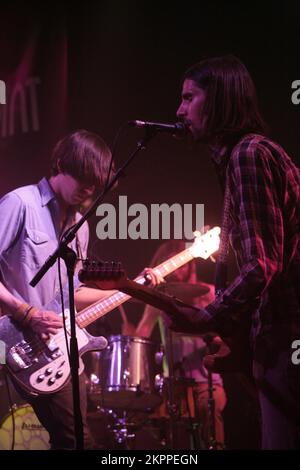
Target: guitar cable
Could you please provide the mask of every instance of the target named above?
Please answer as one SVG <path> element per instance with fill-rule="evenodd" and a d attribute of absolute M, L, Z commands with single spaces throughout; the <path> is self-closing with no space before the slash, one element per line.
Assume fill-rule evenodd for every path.
<path fill-rule="evenodd" d="M 11 450 L 14 450 L 15 444 L 15 438 L 16 428 L 15 424 L 14 407 L 13 401 L 11 393 L 8 379 L 6 371 L 4 371 L 4 378 L 7 394 L 9 406 L 9 408 L 12 420 L 12 437 Z"/>

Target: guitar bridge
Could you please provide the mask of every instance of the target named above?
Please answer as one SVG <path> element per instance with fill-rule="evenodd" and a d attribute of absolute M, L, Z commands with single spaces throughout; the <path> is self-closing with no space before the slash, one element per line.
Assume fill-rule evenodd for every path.
<path fill-rule="evenodd" d="M 62 353 L 57 345 L 53 339 L 50 339 L 47 344 L 41 341 L 38 342 L 36 338 L 35 346 L 32 348 L 29 343 L 24 340 L 14 345 L 9 351 L 7 355 L 7 363 L 10 368 L 15 372 L 31 367 L 32 365 L 40 362 L 44 363 L 48 363 L 62 355 Z"/>
<path fill-rule="evenodd" d="M 30 346 L 27 342 L 23 340 L 19 343 L 15 344 L 9 351 L 7 355 L 7 363 L 10 368 L 15 372 L 22 369 L 25 369 L 31 366 L 34 361 L 33 352 Z"/>

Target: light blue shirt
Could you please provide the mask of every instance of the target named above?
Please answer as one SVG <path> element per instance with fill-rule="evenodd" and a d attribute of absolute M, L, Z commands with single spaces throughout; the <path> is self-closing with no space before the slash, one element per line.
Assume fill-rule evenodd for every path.
<path fill-rule="evenodd" d="M 59 207 L 57 198 L 45 177 L 36 185 L 32 185 L 19 188 L 5 195 L 0 201 L 0 280 L 13 295 L 39 308 L 48 304 L 59 293 L 58 267 L 56 262 L 34 288 L 28 284 L 46 260 L 58 246 L 60 234 L 59 219 Z M 69 245 L 77 254 L 79 246 L 83 257 L 86 257 L 89 233 L 87 222 L 77 232 L 77 238 Z M 66 282 L 67 277 L 64 261 L 60 260 L 63 286 Z M 80 214 L 76 212 L 75 220 L 81 218 Z"/>

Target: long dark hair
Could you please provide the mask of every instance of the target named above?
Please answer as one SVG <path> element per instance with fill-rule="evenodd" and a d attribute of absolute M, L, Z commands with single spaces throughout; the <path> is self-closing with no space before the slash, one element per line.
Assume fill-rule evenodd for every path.
<path fill-rule="evenodd" d="M 267 127 L 259 111 L 255 86 L 247 69 L 243 63 L 233 55 L 227 55 L 222 57 L 206 59 L 190 67 L 185 73 L 183 79 L 188 79 L 192 80 L 201 88 L 206 91 L 206 98 L 204 104 L 203 112 L 206 118 L 204 134 L 204 139 L 209 142 L 216 141 L 223 143 L 230 143 L 242 136 L 248 133 L 252 133 L 266 134 Z"/>
<path fill-rule="evenodd" d="M 67 135 L 56 144 L 52 154 L 52 159 L 51 174 L 55 175 L 59 173 L 66 173 L 78 180 L 88 184 L 102 187 L 105 184 L 108 172 L 111 155 L 110 149 L 101 137 L 87 130 L 81 129 Z M 112 167 L 112 174 L 115 172 Z"/>

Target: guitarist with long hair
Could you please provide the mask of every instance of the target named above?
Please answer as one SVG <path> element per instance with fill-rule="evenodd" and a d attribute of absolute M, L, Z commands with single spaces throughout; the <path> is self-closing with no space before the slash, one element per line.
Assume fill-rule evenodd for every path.
<path fill-rule="evenodd" d="M 216 282 L 218 293 L 216 300 L 196 313 L 188 310 L 180 316 L 172 314 L 168 315 L 171 328 L 181 331 L 191 331 L 202 333 L 211 330 L 219 332 L 225 337 L 238 332 L 241 321 L 245 319 L 249 321 L 253 371 L 259 396 L 262 420 L 262 449 L 294 449 L 300 447 L 300 408 L 299 404 L 300 366 L 292 359 L 295 341 L 300 339 L 300 171 L 281 146 L 266 136 L 266 128 L 258 108 L 255 86 L 245 65 L 232 55 L 204 60 L 192 66 L 184 75 L 181 102 L 176 115 L 184 123 L 194 141 L 208 144 L 224 193 L 224 206 L 219 259 Z M 226 259 L 229 240 L 236 255 L 240 274 L 228 285 L 226 281 Z"/>

